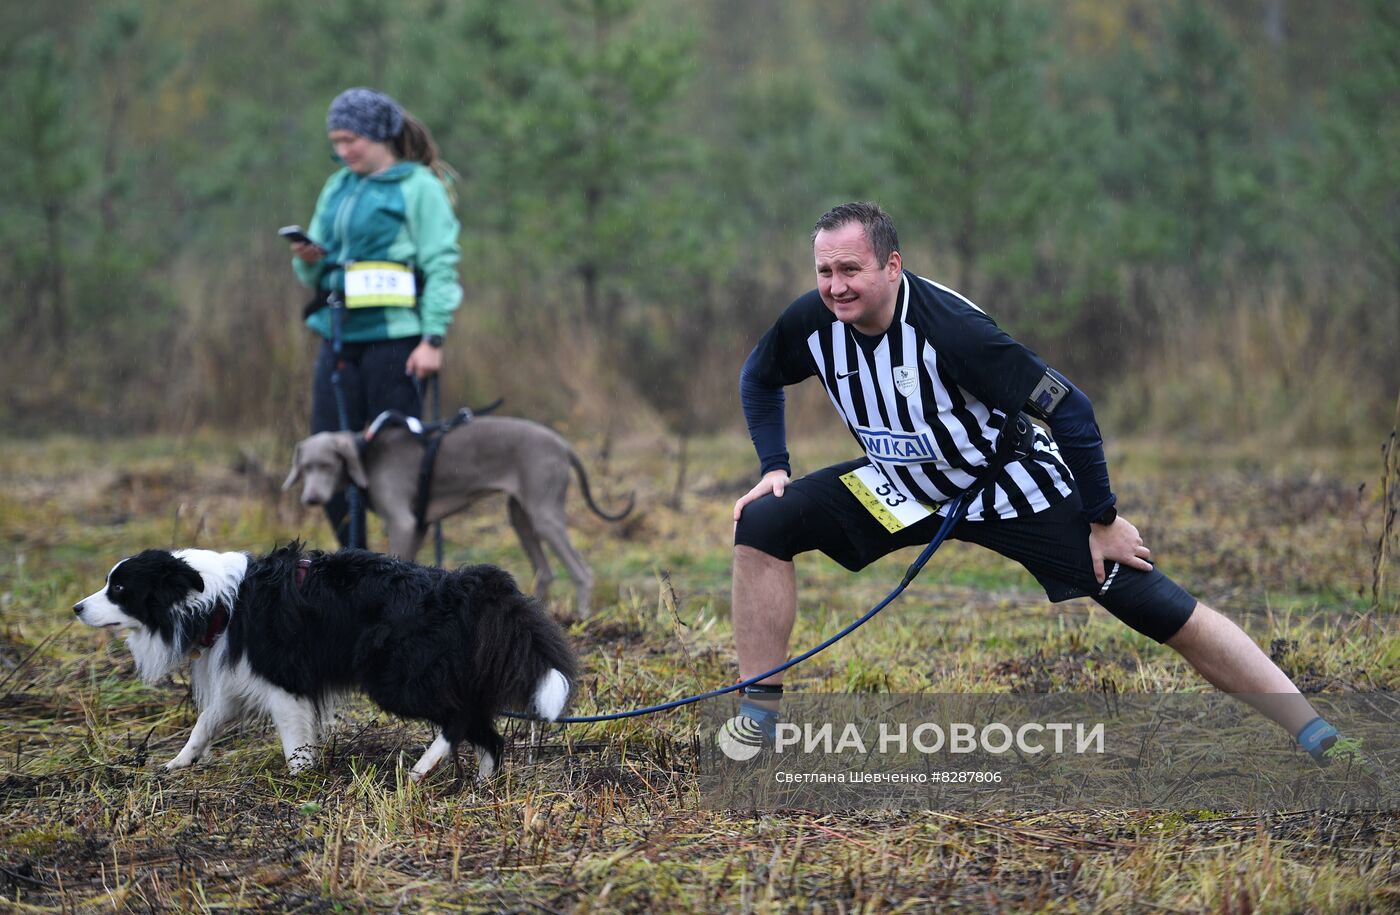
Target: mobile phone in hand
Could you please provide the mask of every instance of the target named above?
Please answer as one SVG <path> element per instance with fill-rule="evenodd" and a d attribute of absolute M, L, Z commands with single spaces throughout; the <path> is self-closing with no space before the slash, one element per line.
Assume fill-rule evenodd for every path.
<path fill-rule="evenodd" d="M 315 245 L 315 243 L 304 231 L 300 226 L 294 225 L 285 226 L 278 230 L 278 234 L 289 242 L 294 242 Z"/>

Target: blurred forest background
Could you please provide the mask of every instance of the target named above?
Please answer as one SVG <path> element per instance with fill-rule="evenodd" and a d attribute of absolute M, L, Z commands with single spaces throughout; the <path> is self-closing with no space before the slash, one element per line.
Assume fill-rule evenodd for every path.
<path fill-rule="evenodd" d="M 323 128 L 326 105 L 345 86 L 368 85 L 390 92 L 429 126 L 460 180 L 465 304 L 449 338 L 443 399 L 452 406 L 506 396 L 508 411 L 581 431 L 653 428 L 684 438 L 740 428 L 736 373 L 753 340 L 791 299 L 813 285 L 808 229 L 821 211 L 847 199 L 881 200 L 900 227 L 907 266 L 961 290 L 1090 391 L 1110 434 L 1178 435 L 1197 442 L 1374 445 L 1390 427 L 1400 376 L 1400 8 L 1393 0 L 1043 0 L 788 0 L 448 0 L 272 2 L 268 0 L 67 0 L 0 7 L 0 68 L 7 97 L 0 135 L 12 158 L 0 176 L 0 417 L 13 434 L 260 429 L 295 438 L 306 423 L 312 342 L 278 226 L 305 222 L 332 163 Z"/>

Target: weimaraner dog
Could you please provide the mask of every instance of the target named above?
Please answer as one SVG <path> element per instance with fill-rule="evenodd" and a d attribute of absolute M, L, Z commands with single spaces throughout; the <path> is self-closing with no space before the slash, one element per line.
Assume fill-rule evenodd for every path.
<path fill-rule="evenodd" d="M 427 526 L 493 493 L 507 494 L 510 520 L 533 567 L 535 595 L 544 601 L 554 577 L 541 542 L 548 544 L 563 563 L 577 590 L 577 611 L 580 618 L 589 616 L 595 575 L 571 542 L 566 526 L 565 499 L 571 465 L 579 476 L 582 493 L 590 509 L 607 521 L 621 520 L 632 510 L 633 498 L 619 514 L 604 513 L 593 501 L 582 462 L 568 442 L 557 433 L 538 423 L 512 417 L 480 417 L 445 434 L 433 469 L 431 489 L 422 526 L 414 514 L 424 442 L 403 425 L 383 425 L 361 446 L 353 432 L 321 432 L 298 443 L 284 491 L 302 481 L 302 504 L 322 505 L 351 481 L 368 492 L 371 507 L 385 520 L 391 555 L 412 561 L 421 546 Z"/>

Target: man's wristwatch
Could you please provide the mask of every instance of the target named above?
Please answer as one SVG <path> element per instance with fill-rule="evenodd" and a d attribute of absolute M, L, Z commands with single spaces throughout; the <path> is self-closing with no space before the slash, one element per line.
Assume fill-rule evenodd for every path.
<path fill-rule="evenodd" d="M 435 334 L 431 335 L 427 335 L 422 338 L 422 342 L 426 343 L 432 347 L 440 349 L 444 343 L 444 338 L 442 335 Z"/>
<path fill-rule="evenodd" d="M 1113 524 L 1118 514 L 1115 506 L 1110 505 L 1100 513 L 1097 517 L 1090 519 L 1090 523 L 1100 525 L 1107 526 Z"/>

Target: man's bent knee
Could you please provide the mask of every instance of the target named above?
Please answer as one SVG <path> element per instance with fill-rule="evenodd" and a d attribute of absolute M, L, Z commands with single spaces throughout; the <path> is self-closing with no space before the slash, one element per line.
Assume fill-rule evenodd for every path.
<path fill-rule="evenodd" d="M 783 568 L 793 565 L 793 559 L 783 559 L 756 547 L 736 543 L 733 552 L 735 576 L 739 577 L 749 570 L 761 571 L 766 569 Z"/>
<path fill-rule="evenodd" d="M 737 558 L 739 549 L 746 547 L 777 560 L 790 562 L 800 549 L 794 538 L 798 528 L 796 514 L 798 496 L 790 490 L 782 497 L 766 495 L 745 506 L 735 528 L 734 540 Z"/>

